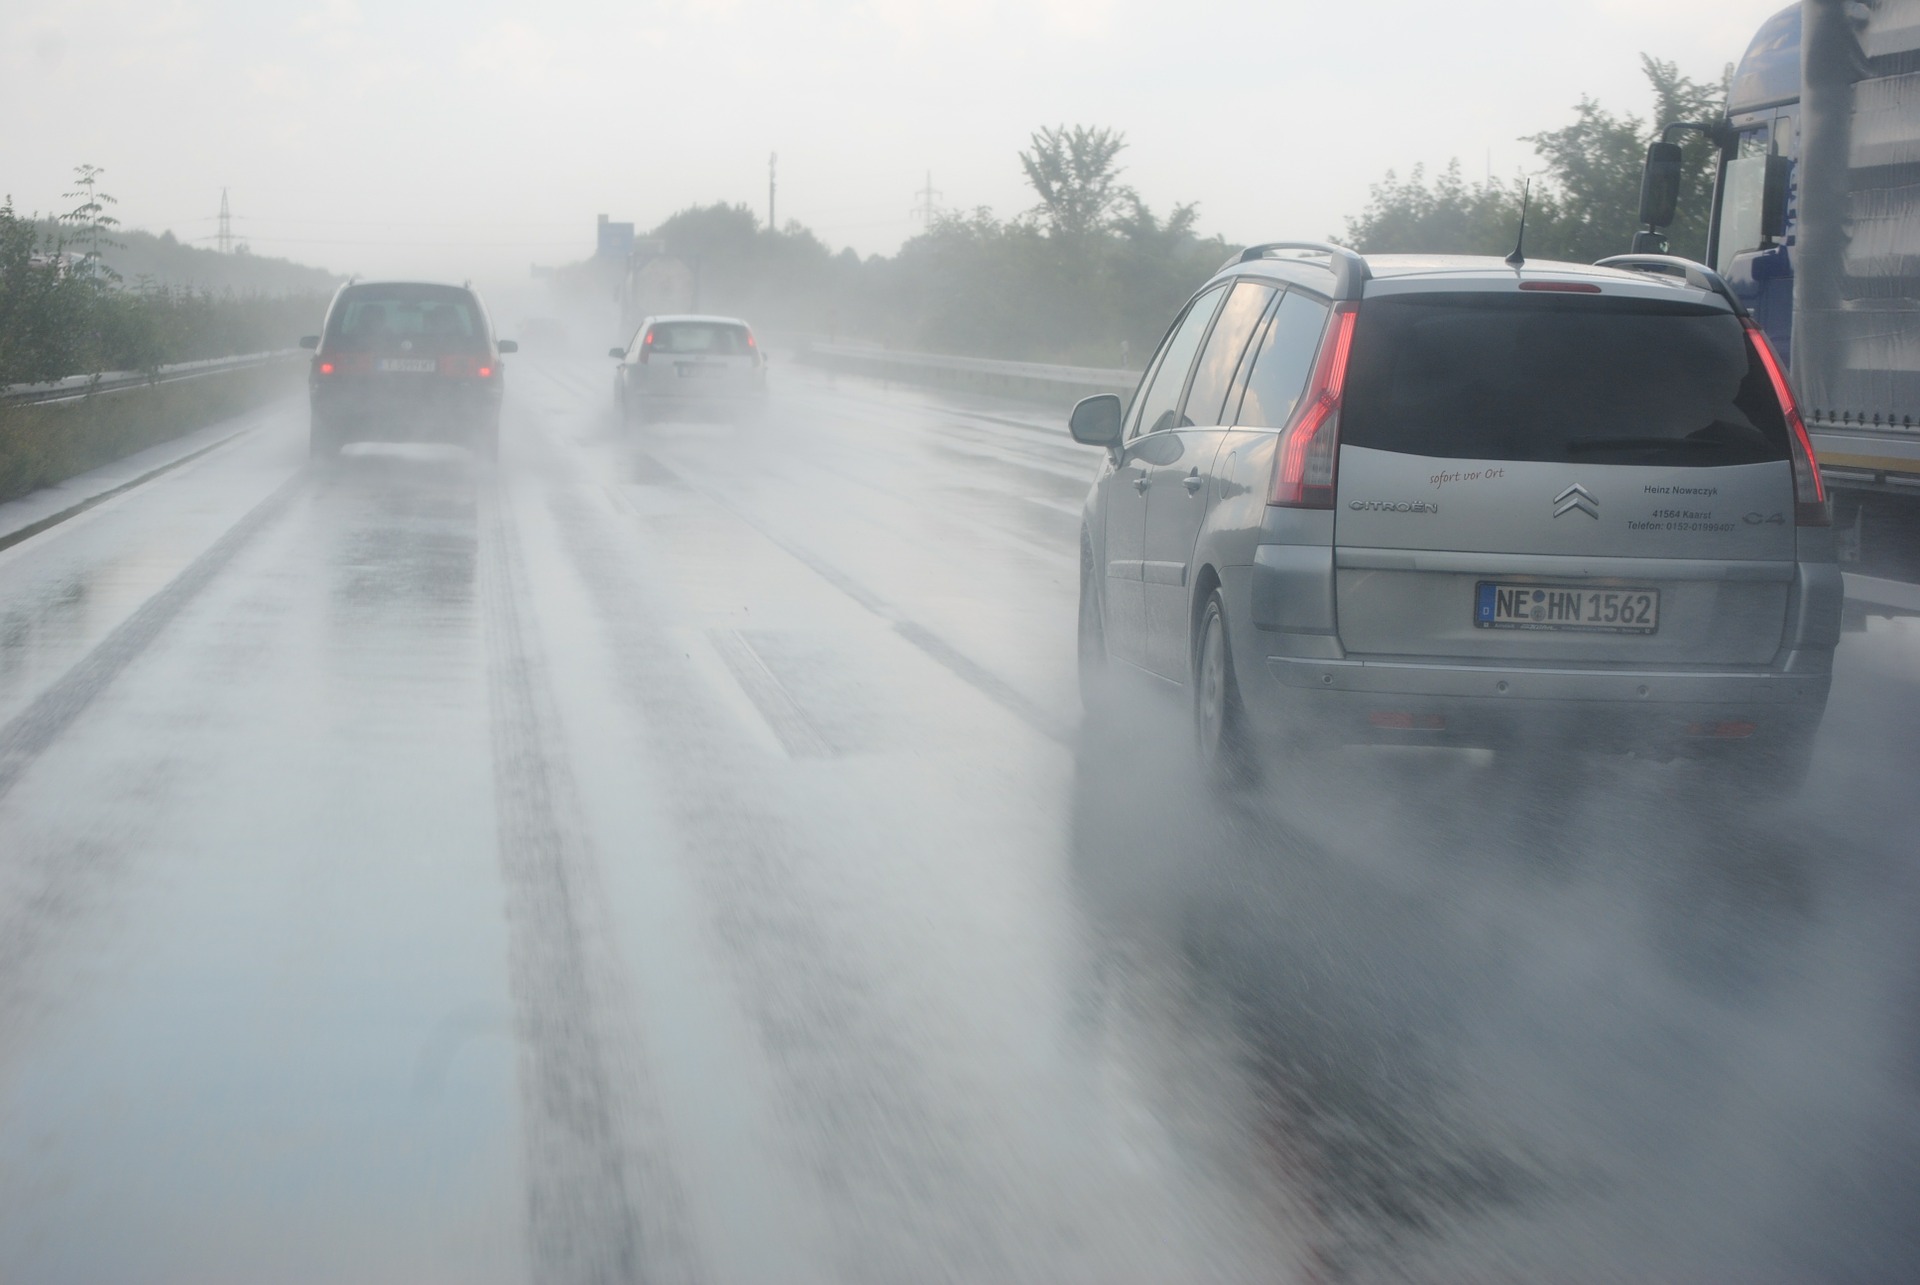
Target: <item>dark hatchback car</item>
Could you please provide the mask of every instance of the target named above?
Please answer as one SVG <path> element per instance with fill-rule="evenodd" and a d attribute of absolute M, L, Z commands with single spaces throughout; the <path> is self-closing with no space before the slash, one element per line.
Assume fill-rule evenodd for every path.
<path fill-rule="evenodd" d="M 302 338 L 302 346 L 314 350 L 309 379 L 312 412 L 310 442 L 313 457 L 331 457 L 350 441 L 439 442 L 467 446 L 481 459 L 497 459 L 503 377 L 500 355 L 516 351 L 513 341 L 495 340 L 489 316 L 477 293 L 468 287 L 414 282 L 357 282 L 341 287 L 330 304 L 321 335 Z"/>

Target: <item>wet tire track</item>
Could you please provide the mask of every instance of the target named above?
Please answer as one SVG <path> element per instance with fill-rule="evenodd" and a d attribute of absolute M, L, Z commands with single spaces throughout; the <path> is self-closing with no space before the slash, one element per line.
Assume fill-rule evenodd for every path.
<path fill-rule="evenodd" d="M 662 770 L 678 784 L 674 821 L 688 851 L 701 854 L 697 883 L 713 905 L 714 933 L 724 945 L 742 1002 L 784 1087 L 783 1106 L 802 1140 L 800 1154 L 821 1197 L 840 1214 L 841 1242 L 831 1270 L 839 1280 L 1021 1279 L 1020 1257 L 1007 1244 L 1021 1219 L 983 1170 L 969 1113 L 945 1108 L 903 1032 L 911 1025 L 828 925 L 808 869 L 818 859 L 758 789 L 714 785 L 739 780 L 738 747 L 693 684 L 673 680 L 681 654 L 651 627 L 650 589 L 628 570 L 633 548 L 614 511 L 575 504 L 556 493 L 549 506 L 564 548 L 627 666 L 626 694 L 651 730 Z"/>
<path fill-rule="evenodd" d="M 544 1285 L 699 1279 L 700 1273 L 682 1234 L 684 1200 L 656 1145 L 643 1154 L 643 1140 L 661 1136 L 647 1119 L 649 1097 L 634 1058 L 616 1058 L 622 1042 L 608 1035 L 608 971 L 593 953 L 597 880 L 590 845 L 572 821 L 580 813 L 550 688 L 520 610 L 530 599 L 513 522 L 498 481 L 487 481 L 479 496 L 484 610 L 500 862 L 507 894 L 511 979 L 520 1047 L 532 1278 Z"/>
<path fill-rule="evenodd" d="M 9 792 L 42 752 L 49 748 L 232 560 L 242 548 L 287 510 L 293 497 L 308 486 L 310 474 L 302 472 L 289 479 L 262 500 L 100 642 L 60 678 L 0 730 L 0 797 Z"/>

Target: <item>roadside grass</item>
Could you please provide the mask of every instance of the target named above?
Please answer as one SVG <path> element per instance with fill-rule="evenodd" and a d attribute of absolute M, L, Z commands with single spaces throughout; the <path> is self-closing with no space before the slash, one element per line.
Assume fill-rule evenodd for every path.
<path fill-rule="evenodd" d="M 301 383 L 308 363 L 292 359 L 217 374 L 92 394 L 54 403 L 0 404 L 0 502 L 13 499 L 247 411 L 293 392 Z"/>

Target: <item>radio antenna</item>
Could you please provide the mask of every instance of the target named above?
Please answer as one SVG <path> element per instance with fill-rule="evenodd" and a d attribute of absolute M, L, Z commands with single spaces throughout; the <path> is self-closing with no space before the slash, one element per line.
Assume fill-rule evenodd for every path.
<path fill-rule="evenodd" d="M 1530 178 L 1523 187 L 1523 198 L 1516 244 L 1513 250 L 1505 259 L 1506 263 L 1515 268 L 1521 267 L 1525 262 L 1524 249 L 1524 240 L 1530 193 Z"/>

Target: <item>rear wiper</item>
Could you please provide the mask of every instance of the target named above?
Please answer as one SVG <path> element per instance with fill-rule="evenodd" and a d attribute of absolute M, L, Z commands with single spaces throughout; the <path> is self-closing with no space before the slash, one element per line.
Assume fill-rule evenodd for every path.
<path fill-rule="evenodd" d="M 1719 440 L 1663 437 L 1592 437 L 1567 440 L 1564 448 L 1570 455 L 1611 451 L 1662 451 L 1683 452 L 1744 450 L 1742 445 Z"/>

